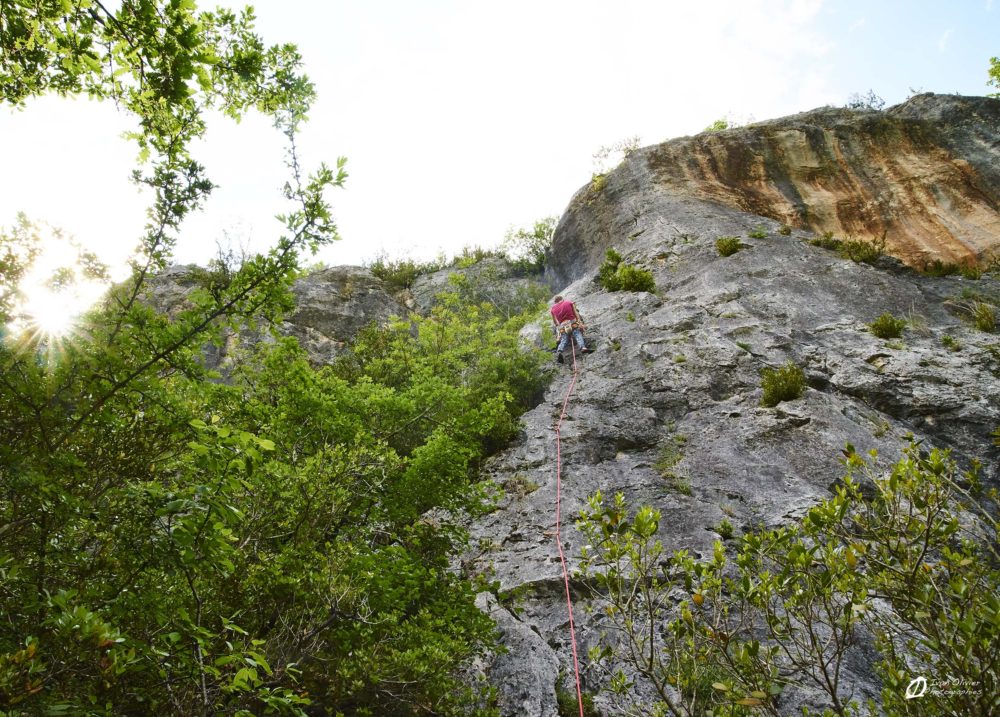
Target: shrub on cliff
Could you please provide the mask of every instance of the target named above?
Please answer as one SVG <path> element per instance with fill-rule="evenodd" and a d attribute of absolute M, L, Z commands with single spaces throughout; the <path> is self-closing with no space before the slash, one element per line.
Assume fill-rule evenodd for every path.
<path fill-rule="evenodd" d="M 896 318 L 889 313 L 885 313 L 877 318 L 868 325 L 869 330 L 874 336 L 883 339 L 901 338 L 902 332 L 906 325 L 906 320 Z"/>
<path fill-rule="evenodd" d="M 805 375 L 801 368 L 790 361 L 783 366 L 776 369 L 764 368 L 761 372 L 761 382 L 763 391 L 761 405 L 765 407 L 775 407 L 779 402 L 794 400 L 801 396 L 805 387 Z"/>
<path fill-rule="evenodd" d="M 612 247 L 606 251 L 605 259 L 599 268 L 597 280 L 598 284 L 609 291 L 637 291 L 655 292 L 656 288 L 654 279 L 650 271 L 624 263 L 621 256 Z"/>
<path fill-rule="evenodd" d="M 739 251 L 742 247 L 739 237 L 731 236 L 723 236 L 716 240 L 715 244 L 718 254 L 722 257 L 727 257 Z"/>

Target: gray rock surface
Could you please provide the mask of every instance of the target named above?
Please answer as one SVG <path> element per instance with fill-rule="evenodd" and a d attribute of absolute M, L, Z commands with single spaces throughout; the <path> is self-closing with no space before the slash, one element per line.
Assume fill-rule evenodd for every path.
<path fill-rule="evenodd" d="M 562 430 L 564 545 L 572 570 L 579 562 L 584 539 L 571 523 L 593 492 L 623 493 L 632 505 L 650 504 L 662 511 L 661 537 L 667 547 L 704 555 L 718 536 L 714 527 L 729 514 L 738 532 L 785 523 L 804 514 L 844 472 L 839 460 L 846 441 L 863 451 L 875 447 L 888 462 L 898 457 L 908 432 L 934 445 L 949 447 L 963 464 L 982 459 L 985 480 L 997 484 L 1000 453 L 988 435 L 1000 424 L 1000 345 L 997 334 L 976 330 L 957 316 L 964 291 L 1000 300 L 1000 282 L 989 275 L 980 280 L 925 277 L 888 258 L 874 266 L 858 264 L 807 242 L 813 235 L 797 230 L 787 237 L 777 233 L 778 223 L 719 205 L 651 190 L 636 176 L 609 186 L 611 204 L 602 213 L 576 202 L 561 220 L 555 275 L 569 282 L 564 292 L 586 315 L 597 352 L 578 358 L 579 380 Z M 524 416 L 524 430 L 517 444 L 492 459 L 488 471 L 506 491 L 499 509 L 471 526 L 476 547 L 466 564 L 498 581 L 512 616 L 540 635 L 566 675 L 571 673 L 566 612 L 553 530 L 556 493 L 553 425 L 571 378 L 570 367 L 560 367 L 543 403 Z M 604 292 L 593 280 L 605 247 L 614 246 L 628 262 L 652 271 L 658 293 Z M 788 362 L 804 367 L 809 385 L 801 399 L 761 408 L 760 370 Z M 605 628 L 599 613 L 587 614 L 588 593 L 576 584 L 578 638 L 583 656 Z M 536 647 L 518 659 L 519 642 L 513 642 L 505 659 L 504 683 L 524 685 L 531 677 L 509 674 L 520 665 L 529 672 L 540 662 Z M 860 657 L 850 662 L 845 683 L 858 697 L 877 694 L 868 663 Z M 886 312 L 910 321 L 900 341 L 874 337 L 865 325 Z M 689 496 L 660 474 L 654 464 L 667 445 L 679 456 L 672 472 L 691 488 Z M 714 241 L 721 235 L 741 236 L 744 248 L 730 257 L 719 257 Z M 811 697 L 787 693 L 782 709 L 791 713 Z M 601 684 L 584 659 L 586 688 L 593 690 Z M 533 324 L 522 333 L 527 342 L 547 340 Z M 941 342 L 950 335 L 963 348 L 952 352 Z M 533 706 L 530 712 L 507 709 L 504 714 L 549 714 Z M 763 225 L 766 237 L 752 240 L 747 233 Z M 641 165 L 619 168 L 641 174 Z"/>
<path fill-rule="evenodd" d="M 292 288 L 296 308 L 277 328 L 280 335 L 294 336 L 315 363 L 330 363 L 361 329 L 372 323 L 383 324 L 393 316 L 406 316 L 407 308 L 385 290 L 383 282 L 364 268 L 355 266 L 337 266 L 314 271 L 296 280 Z M 201 285 L 200 277 L 206 271 L 194 265 L 174 265 L 155 276 L 148 285 L 146 300 L 159 310 L 172 315 L 186 307 L 189 294 Z M 272 340 L 270 336 L 256 332 L 242 331 L 237 335 L 227 331 L 221 348 L 210 344 L 204 346 L 205 364 L 211 368 L 226 371 L 242 350 L 259 342 Z"/>
<path fill-rule="evenodd" d="M 281 326 L 281 333 L 296 337 L 317 364 L 331 361 L 360 330 L 371 323 L 384 324 L 393 316 L 406 316 L 407 309 L 385 290 L 383 282 L 364 268 L 353 266 L 336 266 L 313 272 L 296 281 L 292 288 L 296 309 Z"/>

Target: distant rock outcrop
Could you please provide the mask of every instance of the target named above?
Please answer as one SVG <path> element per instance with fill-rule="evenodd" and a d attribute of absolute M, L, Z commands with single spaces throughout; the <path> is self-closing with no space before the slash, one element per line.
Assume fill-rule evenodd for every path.
<path fill-rule="evenodd" d="M 356 266 L 336 266 L 313 271 L 296 280 L 292 287 L 295 309 L 277 328 L 281 335 L 296 337 L 314 363 L 330 363 L 361 329 L 371 323 L 384 324 L 392 316 L 405 316 L 408 310 L 386 290 L 383 282 L 364 268 Z M 147 300 L 160 311 L 172 315 L 185 307 L 188 295 L 202 284 L 207 271 L 194 265 L 174 265 L 152 278 L 147 289 Z M 251 332 L 234 333 L 227 331 L 222 347 L 207 344 L 204 350 L 206 363 L 209 367 L 226 370 L 241 348 L 262 341 L 271 341 L 270 335 Z"/>

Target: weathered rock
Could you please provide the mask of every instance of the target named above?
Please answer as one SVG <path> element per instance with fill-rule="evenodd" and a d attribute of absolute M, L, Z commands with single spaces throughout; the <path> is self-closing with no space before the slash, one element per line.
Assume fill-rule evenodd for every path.
<path fill-rule="evenodd" d="M 362 328 L 372 323 L 383 324 L 392 316 L 406 316 L 407 309 L 385 290 L 383 282 L 364 268 L 355 266 L 336 266 L 309 273 L 296 281 L 291 288 L 296 308 L 278 328 L 279 334 L 296 337 L 315 363 L 329 363 Z M 206 270 L 192 265 L 171 266 L 154 277 L 149 284 L 147 299 L 157 309 L 171 315 L 189 306 L 187 299 L 192 291 L 203 285 Z M 237 335 L 227 332 L 221 348 L 209 344 L 204 347 L 205 362 L 207 366 L 225 371 L 240 351 L 259 342 L 271 340 L 269 336 L 243 330 Z"/>
<path fill-rule="evenodd" d="M 360 330 L 371 323 L 384 324 L 393 316 L 406 316 L 407 309 L 387 292 L 382 281 L 365 268 L 354 266 L 335 266 L 310 273 L 295 282 L 292 288 L 296 309 L 280 327 L 281 333 L 296 337 L 315 363 L 326 363 L 334 359 Z"/>
<path fill-rule="evenodd" d="M 578 358 L 579 378 L 562 431 L 562 541 L 572 572 L 579 563 L 584 539 L 571 523 L 593 493 L 623 493 L 631 505 L 650 504 L 661 510 L 660 536 L 669 551 L 684 548 L 697 555 L 709 552 L 720 520 L 728 516 L 738 532 L 781 524 L 802 516 L 842 475 L 841 450 L 848 441 L 861 450 L 876 448 L 886 461 L 896 460 L 910 432 L 930 445 L 948 447 L 963 465 L 982 459 L 984 481 L 1000 483 L 1000 452 L 989 435 L 1000 423 L 1000 347 L 996 334 L 979 331 L 963 321 L 955 307 L 977 295 L 1000 305 L 1000 282 L 988 274 L 980 280 L 928 277 L 890 261 L 861 265 L 807 242 L 813 236 L 797 229 L 787 236 L 777 233 L 778 222 L 723 205 L 676 194 L 662 182 L 645 151 L 613 172 L 599 197 L 589 204 L 583 189 L 560 222 L 550 275 L 569 284 L 563 293 L 578 303 L 588 320 L 598 352 Z M 524 415 L 524 430 L 517 444 L 493 458 L 487 469 L 506 491 L 500 509 L 472 525 L 473 544 L 490 548 L 468 558 L 475 567 L 521 598 L 511 615 L 539 634 L 557 653 L 563 674 L 572 674 L 566 611 L 553 529 L 556 493 L 553 425 L 570 382 L 571 368 L 561 367 L 542 404 Z M 604 250 L 610 246 L 654 275 L 658 294 L 604 291 L 593 281 Z M 805 369 L 809 386 L 801 399 L 761 408 L 760 370 L 791 361 Z M 599 612 L 586 613 L 587 591 L 574 582 L 578 635 L 583 656 L 607 628 Z M 843 684 L 858 697 L 878 695 L 865 647 L 850 656 Z M 872 335 L 866 325 L 885 312 L 909 320 L 902 339 L 886 341 Z M 719 256 L 714 243 L 722 235 L 741 236 L 744 248 L 728 258 Z M 780 708 L 789 714 L 814 698 L 808 692 L 786 693 Z M 655 465 L 668 451 L 673 453 L 672 477 L 664 477 Z M 510 645 L 505 670 L 533 662 L 517 659 L 518 646 Z M 585 685 L 592 690 L 601 683 L 584 659 Z M 503 679 L 524 685 L 531 677 L 507 673 Z M 940 108 L 955 98 L 922 99 Z M 763 227 L 767 236 L 751 240 L 749 231 Z M 997 196 L 996 183 L 982 189 L 982 196 Z M 941 342 L 945 336 L 962 347 L 954 352 Z M 534 328 L 525 338 L 543 340 Z"/>
<path fill-rule="evenodd" d="M 982 260 L 1000 251 L 1000 99 L 923 94 L 885 111 L 825 108 L 736 129 L 681 138 L 638 150 L 607 176 L 600 192 L 588 186 L 578 192 L 556 232 L 551 270 L 555 285 L 569 284 L 610 242 L 660 229 L 649 222 L 651 214 L 667 225 L 684 226 L 684 211 L 677 217 L 658 209 L 664 196 L 708 201 L 808 230 L 872 240 L 885 236 L 889 251 L 915 267 L 934 260 L 962 263 Z M 694 232 L 706 234 L 711 227 L 699 226 Z"/>

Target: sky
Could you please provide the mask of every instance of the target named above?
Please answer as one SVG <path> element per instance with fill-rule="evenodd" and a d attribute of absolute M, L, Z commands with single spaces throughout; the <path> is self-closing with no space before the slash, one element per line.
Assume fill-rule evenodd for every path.
<path fill-rule="evenodd" d="M 458 0 L 258 0 L 256 29 L 267 43 L 297 43 L 319 96 L 298 144 L 306 168 L 347 156 L 348 183 L 329 195 L 342 239 L 309 260 L 333 264 L 361 263 L 376 257 L 427 259 L 468 246 L 496 246 L 508 230 L 561 212 L 595 170 L 594 152 L 635 135 L 644 146 L 699 132 L 719 117 L 745 123 L 848 102 L 849 95 L 873 90 L 891 106 L 920 91 L 982 95 L 998 89 L 987 86 L 989 57 L 1000 55 L 1000 2 L 989 0 L 670 0 L 465 2 Z M 133 123 L 109 104 L 47 97 L 31 101 L 23 112 L 0 108 L 0 227 L 11 227 L 18 212 L 61 228 L 114 265 L 133 249 L 141 235 L 148 201 L 129 181 L 136 149 L 121 136 Z M 240 123 L 212 116 L 206 138 L 194 151 L 218 186 L 202 212 L 186 220 L 174 254 L 177 262 L 208 262 L 221 242 L 263 251 L 275 242 L 282 228 L 273 217 L 284 209 L 279 190 L 286 177 L 282 138 L 262 117 L 248 116 Z"/>

